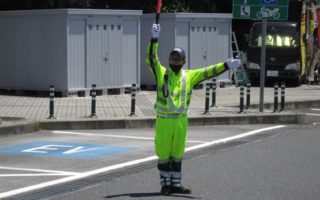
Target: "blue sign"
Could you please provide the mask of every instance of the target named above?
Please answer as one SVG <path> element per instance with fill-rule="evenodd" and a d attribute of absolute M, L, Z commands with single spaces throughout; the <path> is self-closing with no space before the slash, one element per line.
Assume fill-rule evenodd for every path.
<path fill-rule="evenodd" d="M 122 153 L 130 152 L 134 150 L 134 148 L 115 146 L 108 146 L 96 144 L 90 144 L 74 143 L 55 141 L 34 141 L 36 142 L 31 142 L 18 145 L 0 148 L 0 154 L 12 154 L 30 156 L 53 157 L 71 158 L 82 159 L 96 159 L 104 156 Z"/>
<path fill-rule="evenodd" d="M 261 4 L 264 5 L 277 5 L 277 0 L 261 0 Z"/>

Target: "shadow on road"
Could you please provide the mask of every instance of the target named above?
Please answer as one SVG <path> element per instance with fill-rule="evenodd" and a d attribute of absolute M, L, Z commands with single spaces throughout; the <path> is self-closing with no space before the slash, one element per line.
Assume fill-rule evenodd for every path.
<path fill-rule="evenodd" d="M 121 194 L 106 196 L 103 198 L 108 199 L 120 197 L 126 197 L 124 196 L 135 198 L 151 197 L 162 196 L 164 197 L 161 193 L 157 192 L 152 192 L 150 193 L 135 193 Z M 199 197 L 195 197 L 187 195 L 175 195 L 173 194 L 169 196 L 165 196 L 168 197 L 182 198 L 191 199 L 203 199 Z"/>

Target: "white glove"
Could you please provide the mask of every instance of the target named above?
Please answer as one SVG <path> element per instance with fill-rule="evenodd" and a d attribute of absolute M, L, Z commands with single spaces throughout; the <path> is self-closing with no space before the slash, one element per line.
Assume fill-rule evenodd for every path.
<path fill-rule="evenodd" d="M 229 58 L 228 60 L 227 58 L 226 64 L 227 64 L 229 69 L 239 68 L 241 66 L 241 62 L 240 59 Z"/>
<path fill-rule="evenodd" d="M 159 38 L 160 30 L 161 30 L 160 25 L 161 24 L 153 24 L 152 29 L 152 38 L 157 39 Z"/>

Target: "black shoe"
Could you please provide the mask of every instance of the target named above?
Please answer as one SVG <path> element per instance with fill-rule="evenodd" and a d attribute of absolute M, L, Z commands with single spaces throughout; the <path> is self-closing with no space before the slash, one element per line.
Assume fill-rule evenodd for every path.
<path fill-rule="evenodd" d="M 192 193 L 191 189 L 186 188 L 182 186 L 178 187 L 171 186 L 171 193 L 175 193 L 186 194 L 191 194 Z"/>
<path fill-rule="evenodd" d="M 162 186 L 160 193 L 163 195 L 170 195 L 171 193 L 171 187 L 169 186 Z"/>

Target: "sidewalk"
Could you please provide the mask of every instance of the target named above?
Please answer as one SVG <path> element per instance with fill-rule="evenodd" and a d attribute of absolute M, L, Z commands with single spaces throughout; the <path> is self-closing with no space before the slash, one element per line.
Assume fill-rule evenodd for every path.
<path fill-rule="evenodd" d="M 0 95 L 0 116 L 13 117 L 20 117 L 35 120 L 44 120 L 48 118 L 49 114 L 49 98 L 37 97 L 11 96 Z M 121 118 L 126 117 L 130 114 L 131 108 L 131 94 L 122 94 L 120 95 L 106 95 L 97 97 L 97 102 L 96 113 L 99 119 Z M 56 118 L 61 120 L 66 119 L 83 119 L 88 118 L 91 114 L 91 97 L 67 97 L 65 98 L 55 98 L 55 110 L 54 114 Z M 217 88 L 216 107 L 209 107 L 212 115 L 219 115 L 234 114 L 239 111 L 240 93 L 240 89 L 234 86 L 229 88 Z M 309 101 L 320 101 L 320 85 L 303 85 L 297 88 L 286 88 L 285 99 L 286 103 L 291 102 L 299 102 L 308 104 Z M 135 114 L 139 117 L 151 117 L 156 115 L 153 109 L 156 95 L 155 91 L 141 91 L 137 93 L 136 108 Z M 205 89 L 193 90 L 189 112 L 189 116 L 201 116 L 205 108 Z M 255 112 L 259 112 L 259 107 L 260 89 L 254 86 L 251 90 L 251 105 L 255 105 L 251 109 L 244 111 L 250 113 Z M 274 88 L 265 88 L 264 101 L 265 105 L 265 112 L 272 112 L 273 108 L 274 92 Z M 280 97 L 280 88 L 279 95 Z M 211 98 L 210 105 L 211 106 Z"/>
<path fill-rule="evenodd" d="M 57 119 L 47 119 L 49 115 L 49 98 L 35 97 L 14 96 L 0 95 L 0 117 L 3 121 L 0 126 L 5 126 L 7 117 L 25 118 L 30 121 L 35 121 L 54 124 L 55 122 L 78 121 L 82 124 L 80 128 L 90 127 L 86 122 L 116 121 L 123 123 L 133 122 L 141 120 L 154 120 L 156 114 L 153 108 L 156 96 L 156 91 L 141 91 L 137 93 L 135 116 L 128 116 L 131 111 L 131 94 L 97 96 L 96 118 L 91 118 L 91 97 L 77 97 L 55 98 L 55 110 L 54 114 Z M 303 85 L 299 87 L 286 88 L 285 93 L 286 111 L 279 113 L 273 113 L 274 90 L 271 86 L 264 89 L 264 113 L 259 112 L 260 87 L 251 87 L 251 107 L 242 113 L 239 113 L 240 95 L 240 89 L 237 87 L 217 88 L 216 107 L 210 107 L 210 115 L 204 115 L 205 105 L 205 89 L 193 90 L 189 113 L 190 118 L 204 119 L 222 117 L 235 117 L 237 118 L 247 116 L 253 117 L 266 115 L 271 116 L 288 114 L 295 110 L 300 109 L 307 108 L 311 106 L 320 106 L 320 85 Z M 69 126 L 57 127 L 58 128 L 69 128 Z M 114 127 L 109 123 L 107 127 Z M 279 88 L 279 98 L 281 93 Z"/>

